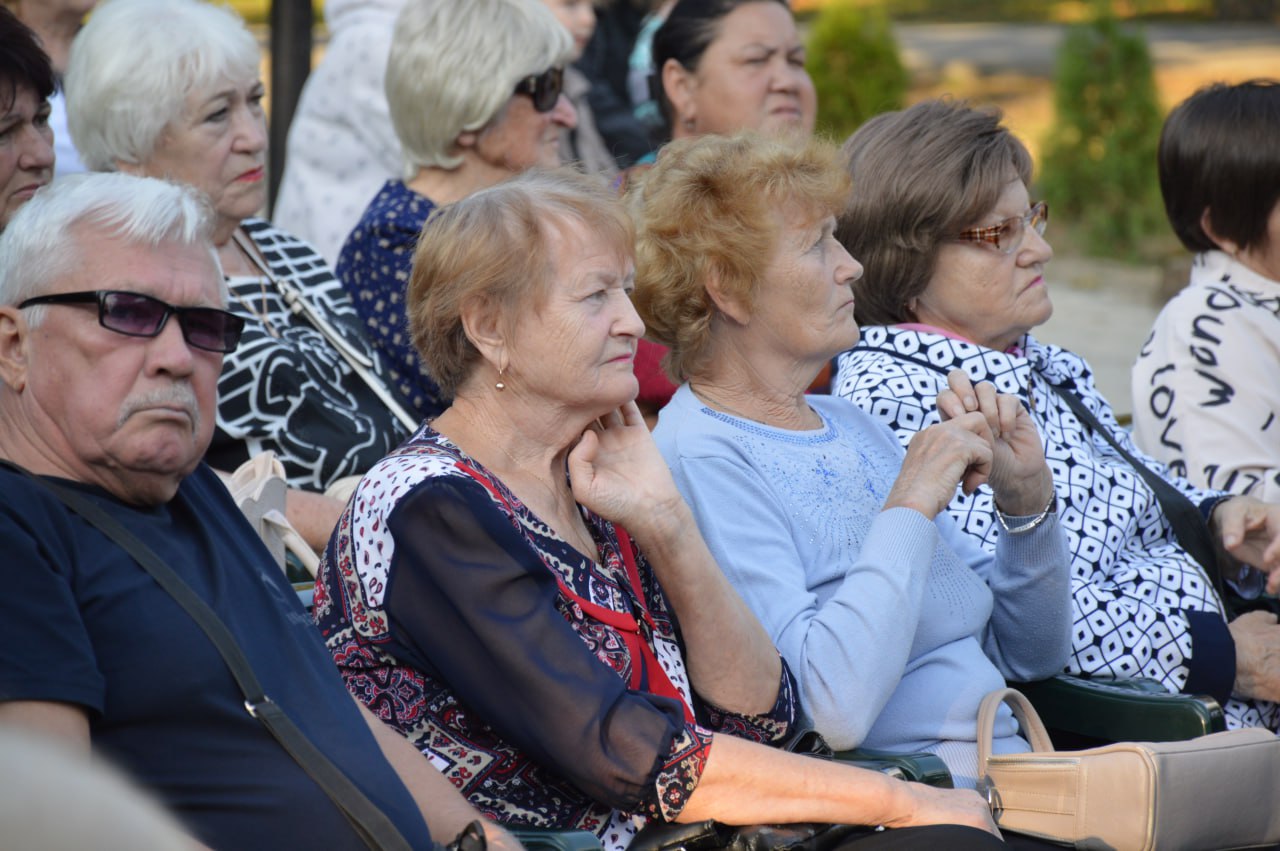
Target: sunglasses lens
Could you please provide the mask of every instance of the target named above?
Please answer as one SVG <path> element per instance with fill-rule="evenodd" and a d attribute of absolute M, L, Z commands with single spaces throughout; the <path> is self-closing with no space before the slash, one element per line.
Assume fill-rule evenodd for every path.
<path fill-rule="evenodd" d="M 152 336 L 156 334 L 167 313 L 168 308 L 165 303 L 149 297 L 136 294 L 120 292 L 112 292 L 104 296 L 101 321 L 105 327 L 128 335 L 139 336 Z"/>
<path fill-rule="evenodd" d="M 243 326 L 243 320 L 222 310 L 207 308 L 191 308 L 183 311 L 179 316 L 185 338 L 191 345 L 208 350 L 225 353 L 233 351 L 238 343 Z"/>
<path fill-rule="evenodd" d="M 562 83 L 562 70 L 557 68 L 552 68 L 540 75 L 537 79 L 534 101 L 535 108 L 540 112 L 550 112 L 555 106 L 561 93 Z"/>

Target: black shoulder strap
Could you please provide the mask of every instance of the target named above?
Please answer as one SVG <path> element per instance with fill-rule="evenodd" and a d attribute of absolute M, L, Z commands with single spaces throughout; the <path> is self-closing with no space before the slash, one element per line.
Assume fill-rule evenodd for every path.
<path fill-rule="evenodd" d="M 1080 422 L 1105 439 L 1133 468 L 1152 490 L 1171 525 L 1178 543 L 1201 565 L 1218 592 L 1220 598 L 1226 606 L 1228 598 L 1219 567 L 1216 552 L 1208 526 L 1198 507 L 1184 494 L 1136 458 L 1117 441 L 1111 431 L 1101 423 L 1069 386 L 1049 382 L 1049 386 L 1065 401 Z"/>
<path fill-rule="evenodd" d="M 318 748 L 305 735 L 264 691 L 251 666 L 230 631 L 214 611 L 169 567 L 151 549 L 108 513 L 80 492 L 33 474 L 10 462 L 0 461 L 5 466 L 26 475 L 49 490 L 71 510 L 78 514 L 131 555 L 144 570 L 177 602 L 205 633 L 218 650 L 244 695 L 246 710 L 266 728 L 323 790 L 346 817 L 368 847 L 377 851 L 409 851 L 411 846 L 385 814 Z"/>

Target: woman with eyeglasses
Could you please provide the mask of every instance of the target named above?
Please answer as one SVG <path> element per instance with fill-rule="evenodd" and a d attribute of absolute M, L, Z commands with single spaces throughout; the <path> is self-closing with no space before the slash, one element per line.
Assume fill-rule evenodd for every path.
<path fill-rule="evenodd" d="M 851 192 L 838 149 L 823 142 L 714 134 L 671 143 L 633 194 L 637 218 L 637 305 L 651 335 L 671 349 L 667 367 L 684 383 L 661 413 L 654 436 L 718 565 L 762 623 L 797 677 L 802 704 L 833 747 L 936 752 L 947 764 L 957 788 L 973 788 L 980 774 L 976 748 L 978 704 L 1007 678 L 1036 679 L 1060 671 L 1069 645 L 1067 554 L 1053 499 L 1052 482 L 1035 428 L 1013 399 L 958 375 L 934 391 L 949 420 L 921 433 L 904 454 L 887 430 L 844 400 L 805 392 L 820 368 L 858 341 L 853 288 L 863 268 L 834 238 L 835 218 Z M 969 490 L 988 481 L 1022 533 L 1009 537 L 992 557 L 972 544 L 946 516 L 945 507 L 959 484 Z M 1001 711 L 993 747 L 1000 752 L 1027 751 L 1010 713 Z"/>
<path fill-rule="evenodd" d="M 1278 509 L 1253 499 L 1197 488 L 1139 450 L 1096 388 L 1089 364 L 1072 352 L 1038 341 L 1030 332 L 1050 318 L 1052 307 L 1044 275 L 1053 252 L 1044 235 L 1049 211 L 1028 194 L 1033 162 L 1023 144 L 1002 125 L 999 113 L 939 99 L 871 119 L 844 144 L 856 189 L 840 218 L 836 236 L 864 263 L 864 275 L 855 285 L 861 341 L 840 358 L 835 390 L 893 429 L 905 446 L 939 419 L 934 399 L 956 369 L 1020 400 L 1042 434 L 1071 554 L 1072 646 L 1067 671 L 1106 679 L 1153 678 L 1173 692 L 1213 694 L 1224 706 L 1229 727 L 1277 725 L 1280 672 L 1271 660 L 1280 650 L 1280 628 L 1267 612 L 1247 613 L 1228 623 L 1218 591 L 1175 530 L 1162 498 L 1134 464 L 1140 464 L 1185 498 L 1191 517 L 1203 516 L 1215 543 L 1248 564 L 1271 570 L 1278 559 L 1271 530 L 1280 528 Z M 996 551 L 1020 530 L 1001 494 L 982 488 L 953 496 L 948 510 L 960 529 L 988 551 Z M 1243 580 L 1261 586 L 1261 575 L 1245 575 Z"/>
<path fill-rule="evenodd" d="M 204 193 L 216 215 L 215 241 L 230 293 L 229 308 L 246 321 L 242 343 L 226 356 L 218 387 L 217 429 L 205 460 L 227 473 L 264 450 L 272 450 L 282 463 L 288 484 L 286 516 L 314 549 L 323 548 L 342 509 L 341 488 L 401 441 L 415 421 L 404 409 L 342 286 L 312 247 L 256 216 L 265 204 L 267 139 L 258 42 L 234 11 L 196 0 L 114 0 L 101 4 L 77 37 L 66 77 L 71 132 L 88 168 L 97 171 L 119 171 L 189 184 Z"/>
<path fill-rule="evenodd" d="M 396 386 L 419 419 L 435 417 L 448 405 L 407 334 L 405 296 L 414 248 L 433 211 L 532 168 L 559 166 L 561 130 L 576 125 L 576 112 L 563 93 L 563 68 L 573 55 L 573 38 L 540 0 L 409 0 L 398 16 L 386 71 L 386 88 L 393 124 L 405 156 L 404 180 L 389 180 L 372 200 L 342 248 L 336 270 L 366 325 L 366 330 L 392 370 Z"/>

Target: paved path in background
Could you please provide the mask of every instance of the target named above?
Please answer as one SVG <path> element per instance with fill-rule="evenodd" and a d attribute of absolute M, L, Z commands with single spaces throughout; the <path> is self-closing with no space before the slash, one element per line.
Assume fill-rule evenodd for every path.
<path fill-rule="evenodd" d="M 904 60 L 913 73 L 928 75 L 936 73 L 950 62 L 970 63 L 981 75 L 1013 71 L 1044 78 L 1053 77 L 1056 52 L 1067 28 L 1063 25 L 1045 24 L 947 24 L 901 23 L 893 27 L 904 54 Z M 1183 24 L 1152 23 L 1135 26 L 1146 35 L 1157 67 L 1202 61 L 1206 58 L 1249 51 L 1280 51 L 1280 26 L 1264 24 Z"/>
<path fill-rule="evenodd" d="M 1128 372 L 1160 308 L 1160 269 L 1061 255 L 1049 264 L 1045 275 L 1055 307 L 1053 318 L 1034 332 L 1039 339 L 1064 346 L 1084 356 L 1094 368 L 1099 388 L 1120 414 L 1132 410 Z M 1049 24 L 895 24 L 905 63 L 918 81 L 927 82 L 942 77 L 948 64 L 963 64 L 981 76 L 1014 73 L 1049 81 L 1053 76 L 1057 50 L 1067 27 Z M 1229 61 L 1234 79 L 1249 75 L 1251 65 L 1258 64 L 1261 74 L 1273 74 L 1280 57 L 1280 26 L 1261 24 L 1156 24 L 1138 25 L 1147 36 L 1157 71 L 1177 70 L 1180 66 L 1220 66 Z"/>

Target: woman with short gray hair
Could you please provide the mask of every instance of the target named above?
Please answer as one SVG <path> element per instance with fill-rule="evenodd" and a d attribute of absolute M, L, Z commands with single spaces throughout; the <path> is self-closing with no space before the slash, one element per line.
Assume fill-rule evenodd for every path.
<path fill-rule="evenodd" d="M 230 287 L 230 308 L 247 320 L 243 344 L 225 359 L 218 389 L 217 428 L 206 461 L 227 472 L 264 450 L 273 450 L 283 464 L 289 486 L 286 515 L 314 548 L 324 545 L 343 504 L 322 493 L 361 473 L 398 442 L 415 422 L 401 407 L 340 283 L 311 246 L 255 217 L 266 201 L 266 132 L 258 43 L 234 11 L 196 0 L 112 0 L 102 3 L 76 39 L 66 81 L 71 131 L 90 169 L 164 178 L 196 187 L 207 199 L 215 215 L 214 241 Z"/>
<path fill-rule="evenodd" d="M 563 69 L 572 56 L 572 38 L 549 9 L 536 0 L 409 0 L 398 17 L 386 74 L 386 86 L 392 119 L 406 159 L 404 179 L 388 181 L 374 198 L 344 245 L 336 269 L 371 337 L 393 371 L 396 386 L 418 417 L 429 418 L 443 410 L 448 400 L 423 365 L 405 330 L 405 296 L 413 250 L 432 211 L 536 166 L 558 166 L 560 129 L 575 127 L 576 113 L 562 93 Z"/>

